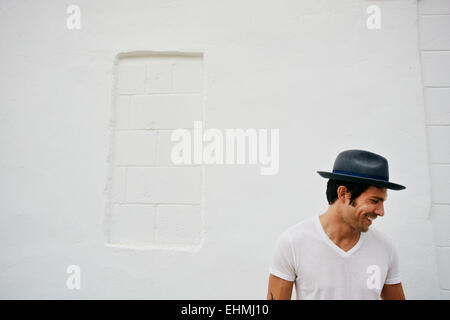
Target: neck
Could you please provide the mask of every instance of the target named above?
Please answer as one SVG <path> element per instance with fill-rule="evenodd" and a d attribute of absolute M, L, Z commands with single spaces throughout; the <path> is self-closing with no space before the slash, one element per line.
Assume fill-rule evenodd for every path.
<path fill-rule="evenodd" d="M 332 241 L 336 243 L 345 243 L 354 241 L 359 239 L 360 231 L 356 229 L 349 224 L 343 219 L 343 215 L 340 209 L 335 205 L 330 205 L 327 211 L 323 214 L 319 216 L 320 221 L 322 226 L 324 230 Z"/>

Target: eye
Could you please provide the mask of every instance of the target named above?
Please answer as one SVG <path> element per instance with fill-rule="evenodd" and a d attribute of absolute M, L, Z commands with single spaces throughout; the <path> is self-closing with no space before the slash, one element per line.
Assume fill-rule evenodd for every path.
<path fill-rule="evenodd" d="M 378 200 L 372 200 L 371 199 L 372 203 L 377 204 L 378 202 Z"/>

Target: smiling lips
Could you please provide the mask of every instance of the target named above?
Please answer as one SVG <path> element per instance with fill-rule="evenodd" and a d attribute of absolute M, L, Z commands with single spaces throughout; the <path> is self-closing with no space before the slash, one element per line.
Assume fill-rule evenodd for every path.
<path fill-rule="evenodd" d="M 372 221 L 376 219 L 377 217 L 377 215 L 365 214 L 366 219 L 370 222 L 371 225 Z"/>

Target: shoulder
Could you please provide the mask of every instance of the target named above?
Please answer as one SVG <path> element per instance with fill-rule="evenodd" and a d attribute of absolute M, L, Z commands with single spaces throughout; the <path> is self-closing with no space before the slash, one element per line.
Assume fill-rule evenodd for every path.
<path fill-rule="evenodd" d="M 374 228 L 370 228 L 367 232 L 367 238 L 372 241 L 374 241 L 379 244 L 385 247 L 386 249 L 391 250 L 394 246 L 394 242 L 392 238 L 389 235 L 382 231 L 378 229 Z"/>
<path fill-rule="evenodd" d="M 291 226 L 284 230 L 279 238 L 288 239 L 291 241 L 296 240 L 298 240 L 306 236 L 314 230 L 315 230 L 315 221 L 318 217 L 314 216 L 303 220 Z"/>

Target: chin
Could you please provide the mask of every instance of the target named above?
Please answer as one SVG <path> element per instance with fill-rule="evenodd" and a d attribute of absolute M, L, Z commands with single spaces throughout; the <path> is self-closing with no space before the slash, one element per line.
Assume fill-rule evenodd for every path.
<path fill-rule="evenodd" d="M 360 232 L 367 232 L 369 229 L 369 227 L 359 226 L 358 229 Z"/>

